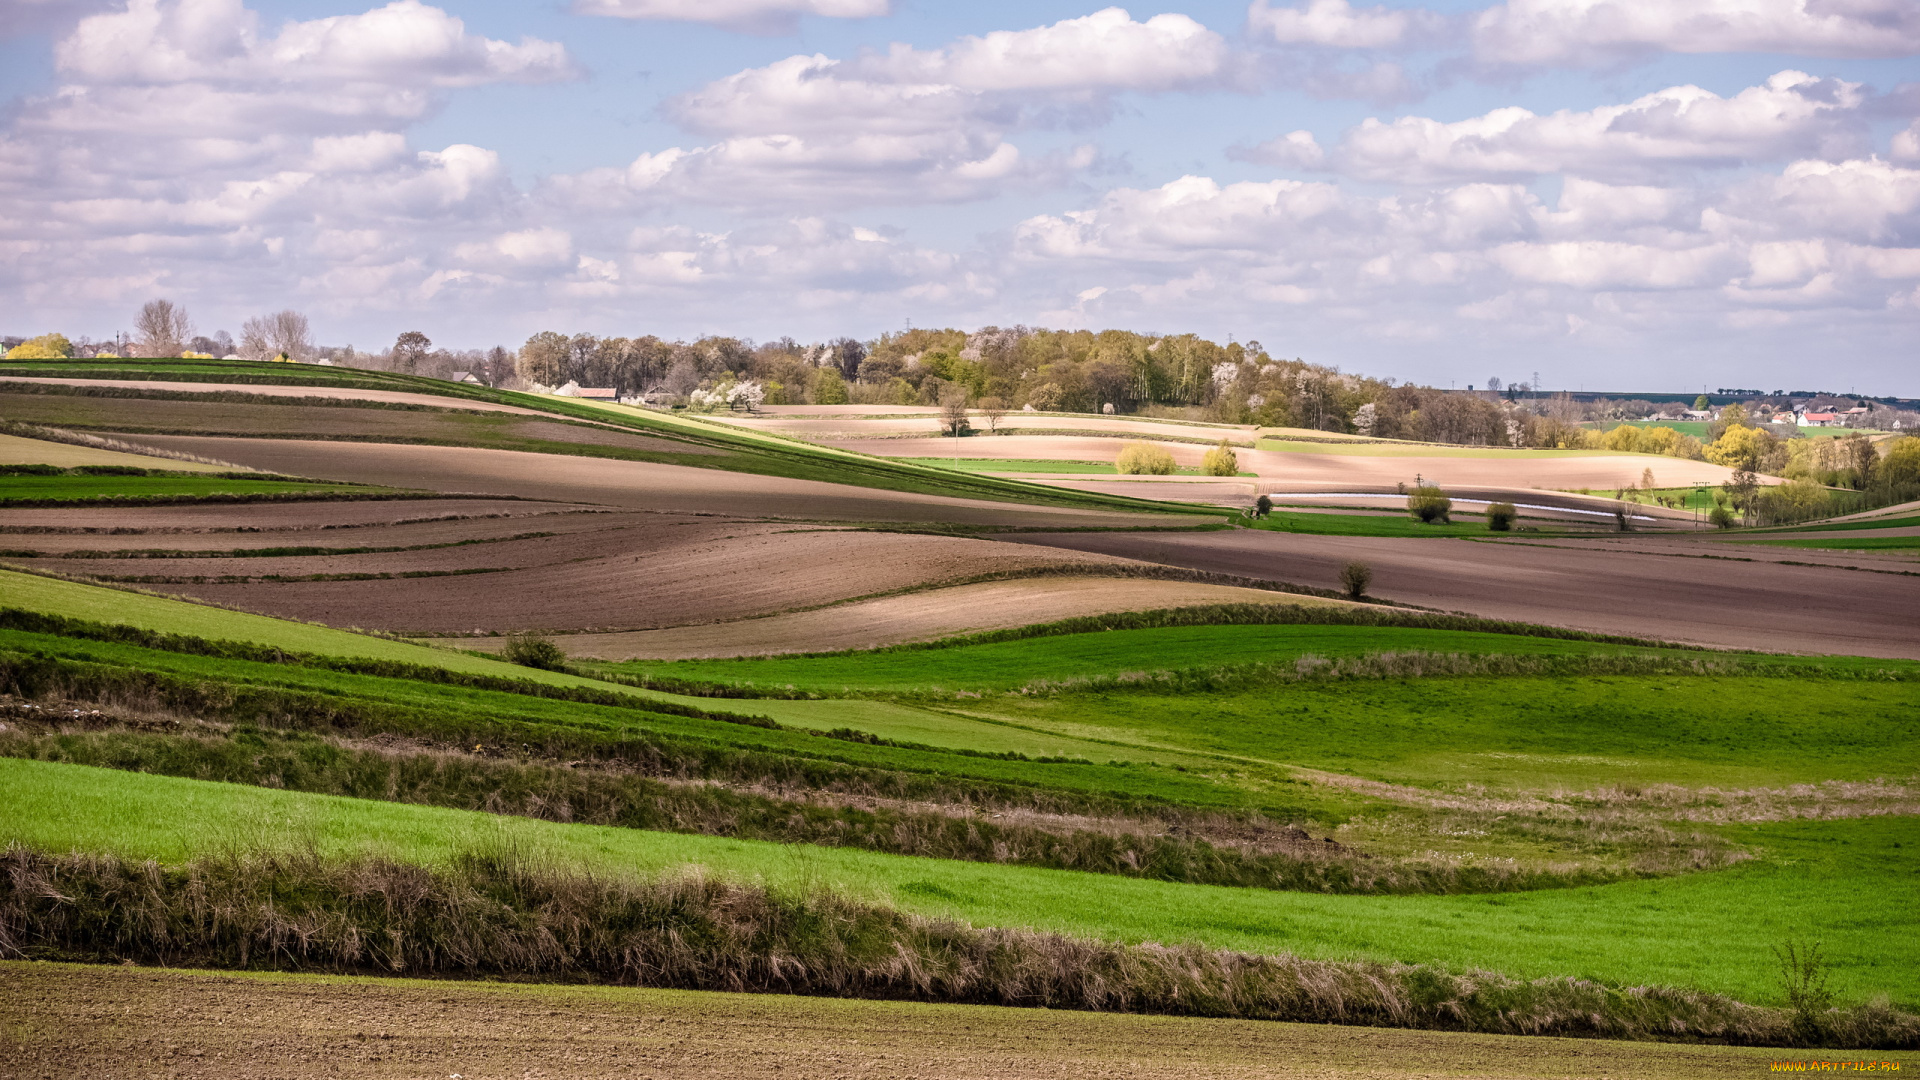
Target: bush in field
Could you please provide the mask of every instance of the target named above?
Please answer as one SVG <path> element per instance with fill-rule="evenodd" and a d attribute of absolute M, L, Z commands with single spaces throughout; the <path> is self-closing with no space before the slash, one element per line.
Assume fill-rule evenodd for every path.
<path fill-rule="evenodd" d="M 1203 471 L 1205 475 L 1229 477 L 1239 474 L 1237 456 L 1223 437 L 1217 446 L 1206 453 L 1203 460 Z"/>
<path fill-rule="evenodd" d="M 563 650 L 546 637 L 531 633 L 512 635 L 502 655 L 510 663 L 546 670 L 564 670 L 567 658 Z"/>
<path fill-rule="evenodd" d="M 1733 527 L 1737 519 L 1733 512 L 1724 505 L 1714 507 L 1708 517 L 1708 521 L 1717 528 L 1725 529 Z"/>
<path fill-rule="evenodd" d="M 1364 596 L 1372 580 L 1372 571 L 1368 565 L 1356 561 L 1348 563 L 1341 571 L 1341 586 L 1350 598 L 1359 599 Z"/>
<path fill-rule="evenodd" d="M 1413 516 L 1424 523 L 1431 524 L 1437 522 L 1450 523 L 1451 501 L 1439 487 L 1428 484 L 1423 484 L 1412 491 L 1408 498 L 1408 509 Z"/>
<path fill-rule="evenodd" d="M 1899 484 L 1920 483 L 1920 437 L 1906 436 L 1888 443 L 1877 468 L 1877 478 L 1885 484 Z"/>
<path fill-rule="evenodd" d="M 1640 430 L 1629 425 L 1623 424 L 1605 433 L 1602 443 L 1607 450 L 1629 452 L 1637 451 L 1640 447 Z"/>
<path fill-rule="evenodd" d="M 1490 531 L 1510 531 L 1518 515 L 1516 507 L 1511 503 L 1502 502 L 1491 504 L 1487 509 L 1487 524 Z"/>
<path fill-rule="evenodd" d="M 822 405 L 847 404 L 849 400 L 848 390 L 844 379 L 837 369 L 823 367 L 816 370 L 812 379 L 811 391 L 812 403 Z"/>
<path fill-rule="evenodd" d="M 1123 449 L 1115 463 L 1116 470 L 1121 474 L 1134 475 L 1172 475 L 1175 471 L 1175 462 L 1170 452 L 1161 447 L 1146 442 L 1133 442 Z"/>
<path fill-rule="evenodd" d="M 5 354 L 7 359 L 51 359 L 72 358 L 73 348 L 69 340 L 62 334 L 50 333 L 25 341 Z"/>
<path fill-rule="evenodd" d="M 1262 494 L 1256 499 L 1254 508 L 1255 516 L 1263 518 L 1271 513 L 1273 506 L 1272 499 L 1267 494 Z"/>

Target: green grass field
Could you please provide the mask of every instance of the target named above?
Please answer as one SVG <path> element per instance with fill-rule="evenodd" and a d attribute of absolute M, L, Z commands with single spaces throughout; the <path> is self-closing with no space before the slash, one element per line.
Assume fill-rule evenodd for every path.
<path fill-rule="evenodd" d="M 1654 421 L 1625 421 L 1591 422 L 1581 425 L 1603 431 L 1608 431 L 1621 426 L 1640 428 L 1664 427 L 1704 441 L 1708 438 L 1710 425 L 1709 421 L 1656 420 Z"/>
<path fill-rule="evenodd" d="M 249 846 L 267 836 L 330 853 L 368 852 L 437 863 L 462 850 L 510 844 L 554 860 L 618 873 L 653 874 L 695 864 L 725 876 L 790 888 L 828 887 L 928 914 L 957 916 L 979 925 L 1029 926 L 1109 940 L 1181 942 L 1319 957 L 1427 961 L 1527 975 L 1574 974 L 1617 983 L 1690 985 L 1763 1001 L 1776 999 L 1770 946 L 1791 936 L 1818 935 L 1834 958 L 1836 990 L 1853 999 L 1884 993 L 1903 1003 L 1920 1002 L 1920 948 L 1909 883 L 1920 870 L 1920 824 L 1910 817 L 1750 826 L 1732 830 L 1766 850 L 1767 858 L 1730 870 L 1675 879 L 1488 897 L 1337 897 L 1194 886 L 1084 874 L 534 821 L 0 758 L 0 831 L 7 839 L 55 850 L 99 850 L 167 860 Z"/>
<path fill-rule="evenodd" d="M 1392 651 L 1541 656 L 1657 654 L 1658 650 L 1517 635 L 1399 627 L 1285 625 L 1226 625 L 1117 630 L 928 649 L 908 648 L 802 658 L 786 657 L 667 661 L 640 660 L 591 665 L 615 671 L 704 682 L 774 688 L 790 686 L 819 691 L 962 691 L 1011 690 L 1037 681 L 1112 677 L 1125 673 L 1292 661 L 1303 655 L 1338 657 Z"/>
<path fill-rule="evenodd" d="M 1447 523 L 1424 523 L 1406 514 L 1364 514 L 1276 511 L 1266 517 L 1248 522 L 1251 527 L 1273 531 L 1320 535 L 1438 538 L 1451 537 L 1480 537 L 1508 535 L 1489 531 L 1481 511 L 1454 511 L 1464 519 Z M 1565 523 L 1555 522 L 1548 526 L 1556 531 L 1564 531 Z M 1539 523 L 1532 523 L 1532 527 L 1539 528 Z"/>
<path fill-rule="evenodd" d="M 347 495 L 383 493 L 386 489 L 318 482 L 262 480 L 186 475 L 110 476 L 82 475 L 48 476 L 14 476 L 0 476 L 0 505 L 27 502 L 83 502 L 92 500 L 191 498 L 218 495 L 250 496 L 318 493 Z"/>
<path fill-rule="evenodd" d="M 1920 551 L 1920 536 L 1875 537 L 1844 536 L 1828 538 L 1796 538 L 1788 536 L 1734 537 L 1727 542 L 1806 549 L 1872 551 Z"/>

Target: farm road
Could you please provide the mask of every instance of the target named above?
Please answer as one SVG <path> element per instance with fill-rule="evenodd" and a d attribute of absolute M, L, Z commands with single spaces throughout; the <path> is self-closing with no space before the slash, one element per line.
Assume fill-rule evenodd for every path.
<path fill-rule="evenodd" d="M 473 1078 L 541 1077 L 550 1080 L 609 1076 L 796 1080 L 961 1077 L 987 1080 L 1202 1078 L 1528 1078 L 1602 1076 L 1663 1080 L 1761 1076 L 1772 1058 L 1823 1056 L 1761 1049 L 1408 1030 L 672 990 L 221 973 L 44 963 L 0 963 L 0 1080 L 45 1076 L 364 1080 L 455 1076 Z M 1908 1062 L 1910 1054 L 1874 1054 Z"/>
<path fill-rule="evenodd" d="M 1519 542 L 1321 536 L 1239 529 L 1212 533 L 1040 533 L 1003 536 L 1008 541 L 1115 555 L 1187 568 L 1336 588 L 1340 569 L 1353 560 L 1373 568 L 1373 594 L 1392 600 L 1495 618 L 1733 648 L 1920 659 L 1920 577 L 1828 566 L 1799 566 L 1623 551 L 1565 543 L 1548 547 Z M 1716 545 L 1712 554 L 1739 556 Z"/>

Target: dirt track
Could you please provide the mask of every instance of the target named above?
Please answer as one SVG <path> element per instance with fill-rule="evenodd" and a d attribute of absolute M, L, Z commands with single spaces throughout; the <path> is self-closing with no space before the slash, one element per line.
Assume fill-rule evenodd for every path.
<path fill-rule="evenodd" d="M 1555 545 L 1460 540 L 1317 536 L 1250 530 L 1165 534 L 1072 533 L 1007 536 L 1016 542 L 1103 553 L 1216 572 L 1335 588 L 1342 566 L 1357 559 L 1374 569 L 1372 592 L 1382 598 L 1490 617 L 1720 646 L 1801 653 L 1828 653 L 1920 659 L 1920 577 L 1849 569 L 1624 552 L 1570 542 Z M 1702 554 L 1739 555 L 1716 544 Z"/>
<path fill-rule="evenodd" d="M 972 584 L 848 604 L 825 609 L 706 625 L 624 633 L 567 635 L 560 642 L 571 655 L 602 659 L 685 659 L 863 648 L 927 640 L 967 632 L 1012 627 L 1108 612 L 1225 603 L 1340 603 L 1278 592 L 1185 582 L 1110 578 L 1051 578 Z M 449 639 L 441 643 L 457 647 L 496 650 L 505 646 L 501 639 Z"/>
<path fill-rule="evenodd" d="M 1914 1063 L 1912 1054 L 1819 1053 L 1198 1019 L 657 990 L 217 973 L 6 962 L 0 974 L 0 1080 L 56 1077 L 251 1080 L 416 1080 L 420 1078 L 685 1078 L 1078 1080 L 1082 1078 L 1532 1078 L 1609 1077 L 1662 1080 L 1761 1076 L 1775 1057 L 1872 1058 Z"/>

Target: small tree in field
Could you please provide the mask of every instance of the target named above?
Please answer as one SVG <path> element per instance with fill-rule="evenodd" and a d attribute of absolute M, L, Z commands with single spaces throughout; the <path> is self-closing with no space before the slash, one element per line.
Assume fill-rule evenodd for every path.
<path fill-rule="evenodd" d="M 1428 484 L 1423 484 L 1414 489 L 1408 496 L 1408 509 L 1413 516 L 1424 523 L 1450 523 L 1451 501 L 1439 487 Z"/>
<path fill-rule="evenodd" d="M 988 424 L 991 433 L 997 433 L 997 428 L 1007 410 L 1007 404 L 1005 400 L 997 396 L 987 396 L 977 403 Z"/>
<path fill-rule="evenodd" d="M 1349 597 L 1357 600 L 1363 597 L 1372 580 L 1372 571 L 1366 564 L 1355 561 L 1349 563 L 1342 569 L 1340 577 L 1342 587 Z"/>
<path fill-rule="evenodd" d="M 1229 477 L 1238 475 L 1238 467 L 1237 456 L 1223 437 L 1217 446 L 1206 452 L 1203 461 L 1203 472 L 1210 476 L 1225 476 Z"/>
<path fill-rule="evenodd" d="M 1163 448 L 1146 442 L 1132 442 L 1122 450 L 1115 463 L 1116 471 L 1126 475 L 1170 475 L 1175 472 L 1176 464 L 1170 452 Z"/>
<path fill-rule="evenodd" d="M 1490 531 L 1510 531 L 1518 515 L 1516 507 L 1511 503 L 1502 502 L 1490 504 L 1487 511 L 1487 523 Z"/>
<path fill-rule="evenodd" d="M 1262 493 L 1255 501 L 1254 516 L 1263 519 L 1271 513 L 1273 505 L 1271 497 Z"/>
<path fill-rule="evenodd" d="M 941 390 L 940 403 L 943 434 L 956 438 L 965 435 L 970 428 L 968 416 L 968 391 L 959 385 L 949 385 Z"/>

